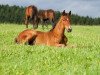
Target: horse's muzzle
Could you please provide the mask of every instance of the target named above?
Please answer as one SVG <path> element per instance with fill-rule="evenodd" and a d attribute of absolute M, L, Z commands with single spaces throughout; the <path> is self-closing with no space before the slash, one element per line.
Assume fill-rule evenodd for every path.
<path fill-rule="evenodd" d="M 72 28 L 70 28 L 66 31 L 71 32 L 72 32 Z"/>

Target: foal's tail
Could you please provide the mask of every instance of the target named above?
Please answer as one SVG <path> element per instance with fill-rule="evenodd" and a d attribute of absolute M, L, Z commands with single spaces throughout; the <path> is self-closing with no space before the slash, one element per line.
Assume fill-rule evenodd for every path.
<path fill-rule="evenodd" d="M 14 40 L 14 42 L 18 44 L 18 41 L 17 36 Z"/>

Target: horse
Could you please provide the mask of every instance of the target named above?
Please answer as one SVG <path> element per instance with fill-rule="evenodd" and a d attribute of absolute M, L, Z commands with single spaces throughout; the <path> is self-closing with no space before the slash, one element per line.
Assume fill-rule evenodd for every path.
<path fill-rule="evenodd" d="M 44 25 L 48 28 L 47 21 L 50 21 L 52 25 L 53 26 L 55 18 L 55 14 L 54 10 L 50 9 L 46 10 L 39 10 L 38 13 L 38 23 L 41 22 L 42 22 L 42 27 L 44 30 Z M 43 23 L 44 23 L 45 24 L 43 24 Z"/>
<path fill-rule="evenodd" d="M 38 10 L 37 11 L 37 7 L 33 5 L 29 5 L 31 6 L 26 7 L 25 14 L 25 24 L 27 29 L 28 27 L 29 22 L 31 22 L 33 24 L 33 28 L 36 28 L 38 27 L 38 24 L 36 23 Z M 35 26 L 36 24 L 36 27 Z"/>
<path fill-rule="evenodd" d="M 26 30 L 20 33 L 16 39 L 15 40 L 16 44 L 17 43 L 23 44 L 21 43 L 25 44 L 27 41 L 29 45 L 44 45 L 51 46 L 62 47 L 67 46 L 68 38 L 65 36 L 64 31 L 65 33 L 65 29 L 69 32 L 73 31 L 72 30 L 70 23 L 70 19 L 71 11 L 68 13 L 64 12 L 66 11 L 64 10 L 61 15 L 58 21 L 54 27 L 52 29 L 47 32 L 43 32 L 30 29 L 31 30 Z"/>

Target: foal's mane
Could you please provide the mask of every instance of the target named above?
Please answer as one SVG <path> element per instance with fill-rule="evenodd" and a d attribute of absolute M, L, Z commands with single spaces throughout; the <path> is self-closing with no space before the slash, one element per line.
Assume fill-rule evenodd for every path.
<path fill-rule="evenodd" d="M 52 31 L 56 26 L 60 19 L 60 17 L 54 24 L 51 30 L 49 31 Z"/>
<path fill-rule="evenodd" d="M 51 31 L 55 28 L 57 24 L 60 20 L 61 16 L 56 22 L 50 31 Z M 69 15 L 67 14 L 69 13 L 63 13 L 60 15 L 65 16 Z"/>
<path fill-rule="evenodd" d="M 51 30 L 49 31 L 52 31 L 56 26 L 59 20 L 55 23 L 54 24 Z"/>

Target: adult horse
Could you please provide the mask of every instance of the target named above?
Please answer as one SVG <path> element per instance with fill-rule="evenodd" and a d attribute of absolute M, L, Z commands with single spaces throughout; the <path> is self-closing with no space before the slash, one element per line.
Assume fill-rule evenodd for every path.
<path fill-rule="evenodd" d="M 46 10 L 39 10 L 38 15 L 38 22 L 42 22 L 42 27 L 44 30 L 44 24 L 47 28 L 48 27 L 47 22 L 48 21 L 50 21 L 52 25 L 53 26 L 55 18 L 55 14 L 54 10 L 50 9 Z"/>
<path fill-rule="evenodd" d="M 71 32 L 72 30 L 70 24 L 70 19 L 71 11 L 68 13 L 65 12 L 65 9 L 62 13 L 62 14 L 59 20 L 56 24 L 55 27 L 54 27 L 49 31 L 48 32 L 44 32 L 33 30 L 26 30 L 20 33 L 16 39 L 15 38 L 16 43 L 20 43 L 18 44 L 25 43 L 23 44 L 27 43 L 31 45 L 33 44 L 34 45 L 44 45 L 53 46 L 62 47 L 67 45 L 68 38 L 67 40 L 67 38 L 64 34 L 65 29 L 67 29 L 68 32 Z"/>
<path fill-rule="evenodd" d="M 37 7 L 33 5 L 29 5 L 31 6 L 26 7 L 25 14 L 25 24 L 27 29 L 28 27 L 29 22 L 33 24 L 33 28 L 37 28 L 39 26 L 36 24 L 38 9 L 37 11 Z"/>

